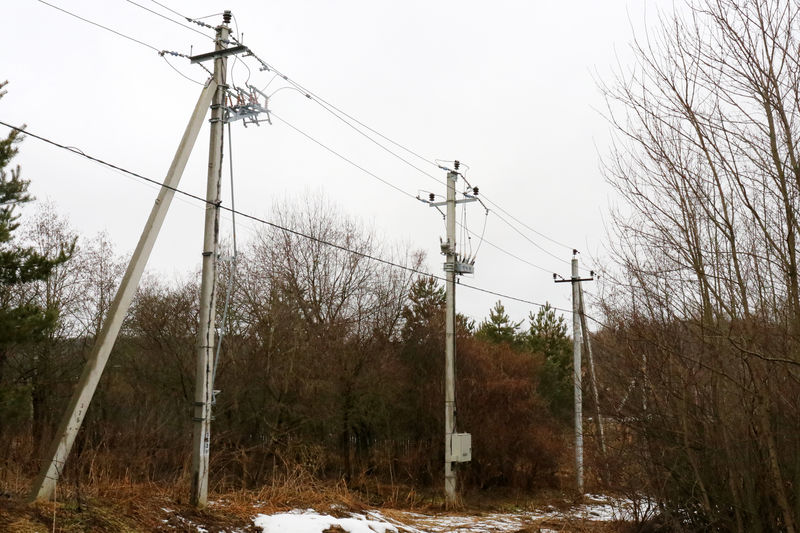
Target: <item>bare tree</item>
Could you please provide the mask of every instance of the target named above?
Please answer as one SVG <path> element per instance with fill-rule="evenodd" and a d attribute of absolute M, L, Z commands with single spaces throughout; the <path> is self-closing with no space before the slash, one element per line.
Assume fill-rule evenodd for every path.
<path fill-rule="evenodd" d="M 629 355 L 628 376 L 620 376 L 621 382 L 637 380 L 646 400 L 636 407 L 637 428 L 650 448 L 645 460 L 654 461 L 666 479 L 653 487 L 673 503 L 676 516 L 695 508 L 697 517 L 741 531 L 778 523 L 785 531 L 796 532 L 797 502 L 789 483 L 800 473 L 793 458 L 799 436 L 783 424 L 798 417 L 797 403 L 784 400 L 797 394 L 800 357 L 800 291 L 798 281 L 798 210 L 800 206 L 800 64 L 797 57 L 799 3 L 764 0 L 697 0 L 684 15 L 662 16 L 660 29 L 634 41 L 637 67 L 603 88 L 609 103 L 609 117 L 618 134 L 612 153 L 606 160 L 606 176 L 624 200 L 615 218 L 616 244 L 613 251 L 620 268 L 605 308 L 611 321 L 619 323 Z"/>

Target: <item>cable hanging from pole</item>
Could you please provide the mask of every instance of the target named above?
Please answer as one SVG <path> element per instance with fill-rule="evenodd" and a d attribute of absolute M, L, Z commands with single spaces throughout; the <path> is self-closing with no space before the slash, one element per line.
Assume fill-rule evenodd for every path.
<path fill-rule="evenodd" d="M 216 378 L 221 351 L 222 344 L 226 329 L 232 293 L 236 280 L 238 256 L 236 225 L 236 218 L 234 184 L 233 157 L 232 146 L 231 123 L 228 121 L 229 167 L 231 207 L 232 225 L 232 256 L 230 256 L 228 265 L 229 271 L 222 316 L 214 359 L 211 383 L 212 395 L 212 406 L 216 404 L 216 395 L 218 391 L 215 388 Z"/>

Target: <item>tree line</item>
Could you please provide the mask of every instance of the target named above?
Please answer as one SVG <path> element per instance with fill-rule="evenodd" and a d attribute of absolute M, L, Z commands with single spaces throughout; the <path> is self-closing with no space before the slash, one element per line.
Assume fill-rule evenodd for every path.
<path fill-rule="evenodd" d="M 444 290 L 437 280 L 369 260 L 366 256 L 386 257 L 417 270 L 424 260 L 419 252 L 387 248 L 371 229 L 344 215 L 319 196 L 274 206 L 273 219 L 314 239 L 265 226 L 218 269 L 217 325 L 222 338 L 215 367 L 211 483 L 228 488 L 252 488 L 301 475 L 313 479 L 342 479 L 356 487 L 375 482 L 429 488 L 441 483 L 444 452 Z M 76 234 L 52 202 L 33 206 L 21 226 L 14 210 L 28 202 L 27 184 L 16 171 L 0 183 L 6 213 L 4 251 L 16 267 L 36 261 L 43 265 L 29 276 L 5 277 L 0 288 L 6 329 L 17 332 L 0 338 L 0 446 L 7 476 L 32 476 L 37 470 L 123 274 L 128 259 L 119 255 L 106 234 L 89 238 Z M 189 458 L 199 294 L 195 272 L 170 283 L 155 275 L 147 276 L 139 288 L 63 475 L 86 482 L 124 477 L 141 482 L 182 479 Z M 525 489 L 560 486 L 563 476 L 564 438 L 571 402 L 571 346 L 563 319 L 548 306 L 532 316 L 524 333 L 498 302 L 488 319 L 478 324 L 458 316 L 458 418 L 461 429 L 473 433 L 474 461 L 460 473 L 465 483 L 475 488 L 506 487 Z M 4 146 L 16 148 L 19 137 L 12 135 Z"/>

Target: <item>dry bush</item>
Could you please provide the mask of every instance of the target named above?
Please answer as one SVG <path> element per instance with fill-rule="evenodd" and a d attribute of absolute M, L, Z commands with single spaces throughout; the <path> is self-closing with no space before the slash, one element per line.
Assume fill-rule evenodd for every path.
<path fill-rule="evenodd" d="M 545 403 L 537 392 L 537 377 L 542 365 L 541 356 L 523 351 L 517 351 L 504 344 L 492 344 L 469 338 L 459 344 L 457 402 L 459 426 L 473 435 L 473 460 L 465 469 L 465 476 L 469 483 L 481 488 L 496 487 L 510 487 L 529 490 L 554 487 L 558 484 L 556 476 L 565 446 L 562 427 L 553 420 Z"/>

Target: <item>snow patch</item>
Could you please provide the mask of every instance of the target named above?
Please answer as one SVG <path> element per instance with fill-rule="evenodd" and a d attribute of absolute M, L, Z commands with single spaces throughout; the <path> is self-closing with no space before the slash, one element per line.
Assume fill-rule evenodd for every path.
<path fill-rule="evenodd" d="M 346 518 L 338 518 L 309 509 L 292 511 L 273 515 L 259 514 L 254 520 L 254 525 L 262 529 L 264 533 L 319 533 L 336 526 L 347 533 L 511 533 L 545 520 L 578 519 L 595 522 L 631 519 L 633 502 L 600 495 L 587 495 L 585 502 L 562 511 L 549 507 L 540 511 L 469 515 L 445 514 L 426 514 L 399 511 L 393 512 L 397 519 L 389 519 L 377 511 L 369 511 L 364 514 L 351 514 Z M 554 530 L 542 529 L 546 533 Z"/>
<path fill-rule="evenodd" d="M 270 515 L 259 514 L 254 519 L 254 525 L 262 529 L 263 533 L 291 532 L 296 533 L 319 533 L 334 526 L 338 526 L 348 533 L 400 533 L 397 528 L 384 520 L 368 518 L 364 515 L 354 514 L 349 518 L 336 518 L 330 515 L 318 514 L 312 510 L 299 511 Z"/>

